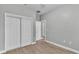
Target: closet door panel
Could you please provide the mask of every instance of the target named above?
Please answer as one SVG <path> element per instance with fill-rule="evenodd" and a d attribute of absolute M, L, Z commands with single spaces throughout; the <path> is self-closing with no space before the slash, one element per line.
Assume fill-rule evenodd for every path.
<path fill-rule="evenodd" d="M 5 23 L 5 49 L 7 50 L 16 48 L 20 47 L 20 19 L 19 18 L 7 17 L 6 16 Z"/>
<path fill-rule="evenodd" d="M 20 21 L 22 21 L 21 25 L 22 23 L 22 37 L 21 42 L 21 46 L 25 46 L 31 43 L 32 41 L 32 33 L 33 35 L 32 30 L 32 22 L 33 21 L 29 20 L 29 18 L 25 18 Z"/>

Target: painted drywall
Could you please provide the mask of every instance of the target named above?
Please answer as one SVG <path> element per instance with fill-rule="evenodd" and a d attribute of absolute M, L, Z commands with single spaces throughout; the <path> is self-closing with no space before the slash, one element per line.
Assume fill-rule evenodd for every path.
<path fill-rule="evenodd" d="M 46 20 L 42 19 L 44 20 L 41 20 L 41 36 L 44 38 L 46 38 Z"/>
<path fill-rule="evenodd" d="M 4 50 L 5 45 L 4 47 L 5 43 L 5 35 L 4 37 L 5 33 L 4 35 L 5 31 L 4 33 L 5 29 L 5 22 L 4 24 L 5 20 L 4 18 L 6 17 L 4 17 L 5 15 L 4 16 L 5 12 L 12 13 L 18 15 L 26 16 L 31 17 L 33 17 L 34 21 L 35 19 L 35 12 L 34 12 L 30 10 L 26 7 L 20 4 L 13 4 L 15 5 L 11 4 L 0 4 L 0 51 Z"/>
<path fill-rule="evenodd" d="M 79 51 L 79 45 L 78 47 L 79 43 L 79 5 L 75 4 L 77 5 L 63 5 L 60 7 L 54 10 L 47 14 L 43 15 L 43 19 L 45 19 L 47 21 L 46 26 L 46 30 L 47 40 L 60 44 L 70 48 L 72 48 Z"/>

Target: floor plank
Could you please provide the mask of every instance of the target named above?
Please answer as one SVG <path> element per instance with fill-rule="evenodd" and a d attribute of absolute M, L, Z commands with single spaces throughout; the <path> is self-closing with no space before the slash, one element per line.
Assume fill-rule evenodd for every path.
<path fill-rule="evenodd" d="M 75 54 L 75 53 L 62 48 L 56 46 L 48 43 L 43 40 L 40 40 L 35 43 L 37 44 L 30 45 L 20 48 L 14 49 L 10 51 L 8 51 L 5 53 L 3 54 Z"/>

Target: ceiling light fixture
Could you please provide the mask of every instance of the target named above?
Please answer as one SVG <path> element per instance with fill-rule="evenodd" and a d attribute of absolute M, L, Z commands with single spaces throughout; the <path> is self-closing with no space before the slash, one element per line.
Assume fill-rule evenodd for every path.
<path fill-rule="evenodd" d="M 39 9 L 38 11 L 35 12 L 40 13 Z"/>

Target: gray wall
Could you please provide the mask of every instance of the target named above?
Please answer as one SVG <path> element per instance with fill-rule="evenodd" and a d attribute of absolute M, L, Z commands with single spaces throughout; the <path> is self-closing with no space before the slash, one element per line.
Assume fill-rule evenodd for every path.
<path fill-rule="evenodd" d="M 22 5 L 17 5 L 19 4 L 15 5 L 16 4 L 12 5 L 7 5 L 9 4 L 5 5 L 0 5 L 0 51 L 4 49 L 5 40 L 4 42 L 5 38 L 4 34 L 5 35 L 4 33 L 6 32 L 4 32 L 5 28 L 5 22 L 4 24 L 5 20 L 4 22 L 4 16 L 5 12 L 7 12 L 19 15 L 25 16 L 29 16 L 35 18 L 35 12 L 34 12 L 30 10 L 26 7 Z"/>
<path fill-rule="evenodd" d="M 43 14 L 43 18 L 47 20 L 47 25 L 46 23 L 47 27 L 46 29 L 47 35 L 46 33 L 47 37 L 47 40 L 52 41 L 59 44 L 64 45 L 64 46 L 72 48 L 79 51 L 79 5 L 62 5 L 62 6 L 57 9 L 56 8 L 53 12 L 52 10 L 51 12 L 44 15 Z"/>

